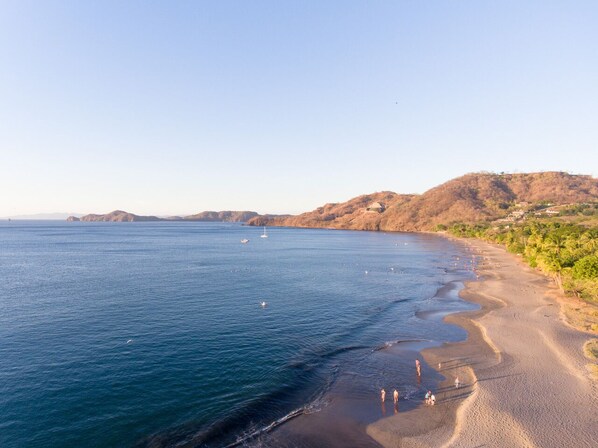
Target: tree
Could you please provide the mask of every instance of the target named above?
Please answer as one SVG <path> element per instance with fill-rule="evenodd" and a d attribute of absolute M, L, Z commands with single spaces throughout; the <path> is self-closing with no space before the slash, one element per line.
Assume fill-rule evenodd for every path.
<path fill-rule="evenodd" d="M 578 260 L 574 265 L 572 269 L 572 273 L 574 278 L 579 279 L 598 279 L 598 256 L 594 255 L 588 255 Z"/>

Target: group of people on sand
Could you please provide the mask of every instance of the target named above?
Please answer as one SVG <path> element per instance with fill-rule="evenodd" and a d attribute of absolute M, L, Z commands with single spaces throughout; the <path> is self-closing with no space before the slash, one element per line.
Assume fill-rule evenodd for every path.
<path fill-rule="evenodd" d="M 429 405 L 435 405 L 436 401 L 436 397 L 431 390 L 428 390 L 424 398 L 425 403 Z M 416 358 L 415 363 L 417 377 L 419 382 L 421 378 L 421 365 L 420 361 Z M 399 393 L 396 388 L 393 391 L 393 399 L 395 406 L 398 404 L 399 397 Z M 380 395 L 382 403 L 384 404 L 386 397 L 386 392 L 383 387 L 380 391 Z M 458 388 L 463 385 L 460 381 L 458 376 L 454 379 L 455 388 Z M 439 363 L 439 370 L 441 367 L 441 363 Z"/>
<path fill-rule="evenodd" d="M 435 405 L 436 401 L 436 397 L 435 396 L 431 391 L 429 389 L 425 395 L 425 403 L 431 405 Z M 418 380 L 421 376 L 421 364 L 420 362 L 417 358 L 415 361 L 416 371 L 418 378 Z"/>
<path fill-rule="evenodd" d="M 436 401 L 435 395 L 429 389 L 425 395 L 425 403 L 431 405 L 435 405 Z M 417 359 L 415 360 L 416 372 L 419 381 L 421 377 L 421 362 Z M 395 388 L 393 391 L 393 401 L 396 406 L 399 399 L 399 392 Z M 383 387 L 380 391 L 380 395 L 382 403 L 384 404 L 386 397 L 386 392 Z M 460 384 L 459 380 L 457 377 L 455 381 L 455 386 L 458 388 Z"/>
<path fill-rule="evenodd" d="M 429 405 L 435 405 L 436 399 L 435 395 L 430 391 L 432 390 L 428 390 L 425 396 L 425 403 Z"/>

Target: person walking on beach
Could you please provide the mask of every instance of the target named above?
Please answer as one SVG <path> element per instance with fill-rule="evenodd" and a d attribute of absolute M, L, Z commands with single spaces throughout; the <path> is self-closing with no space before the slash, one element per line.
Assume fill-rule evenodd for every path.
<path fill-rule="evenodd" d="M 383 402 L 385 401 L 385 397 L 386 393 L 384 389 L 385 388 L 382 388 L 380 394 L 382 403 Z"/>
<path fill-rule="evenodd" d="M 398 391 L 395 389 L 393 392 L 393 396 L 394 404 L 397 404 L 398 403 L 399 395 Z"/>
<path fill-rule="evenodd" d="M 421 367 L 420 362 L 417 358 L 415 361 L 417 376 L 421 376 Z"/>
<path fill-rule="evenodd" d="M 430 404 L 430 398 L 432 394 L 430 390 L 429 389 L 425 395 L 425 402 L 426 404 Z"/>
<path fill-rule="evenodd" d="M 459 378 L 457 376 L 455 379 L 455 387 L 458 388 L 459 388 L 460 384 Z"/>

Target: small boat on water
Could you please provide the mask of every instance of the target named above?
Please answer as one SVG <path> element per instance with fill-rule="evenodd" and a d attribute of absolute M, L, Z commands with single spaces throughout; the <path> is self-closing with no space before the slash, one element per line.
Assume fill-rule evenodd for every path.
<path fill-rule="evenodd" d="M 249 241 L 250 240 L 243 238 L 245 239 L 241 239 L 240 242 L 243 244 L 247 244 Z"/>
<path fill-rule="evenodd" d="M 266 228 L 264 225 L 264 231 L 262 235 L 259 237 L 264 238 L 268 238 L 268 236 L 266 232 Z"/>

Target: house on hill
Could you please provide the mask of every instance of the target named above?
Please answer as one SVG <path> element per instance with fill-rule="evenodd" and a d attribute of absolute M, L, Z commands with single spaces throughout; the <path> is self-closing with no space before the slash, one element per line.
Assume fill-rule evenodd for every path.
<path fill-rule="evenodd" d="M 384 212 L 385 208 L 385 204 L 379 202 L 375 202 L 371 204 L 365 209 L 368 211 L 376 212 L 380 213 Z"/>
<path fill-rule="evenodd" d="M 516 222 L 525 219 L 525 215 L 526 215 L 525 211 L 521 210 L 515 210 L 517 211 L 513 211 L 505 218 L 497 220 L 497 222 Z"/>
<path fill-rule="evenodd" d="M 560 214 L 560 212 L 559 210 L 551 209 L 543 209 L 545 210 L 541 210 L 535 213 L 535 216 L 555 216 Z"/>

